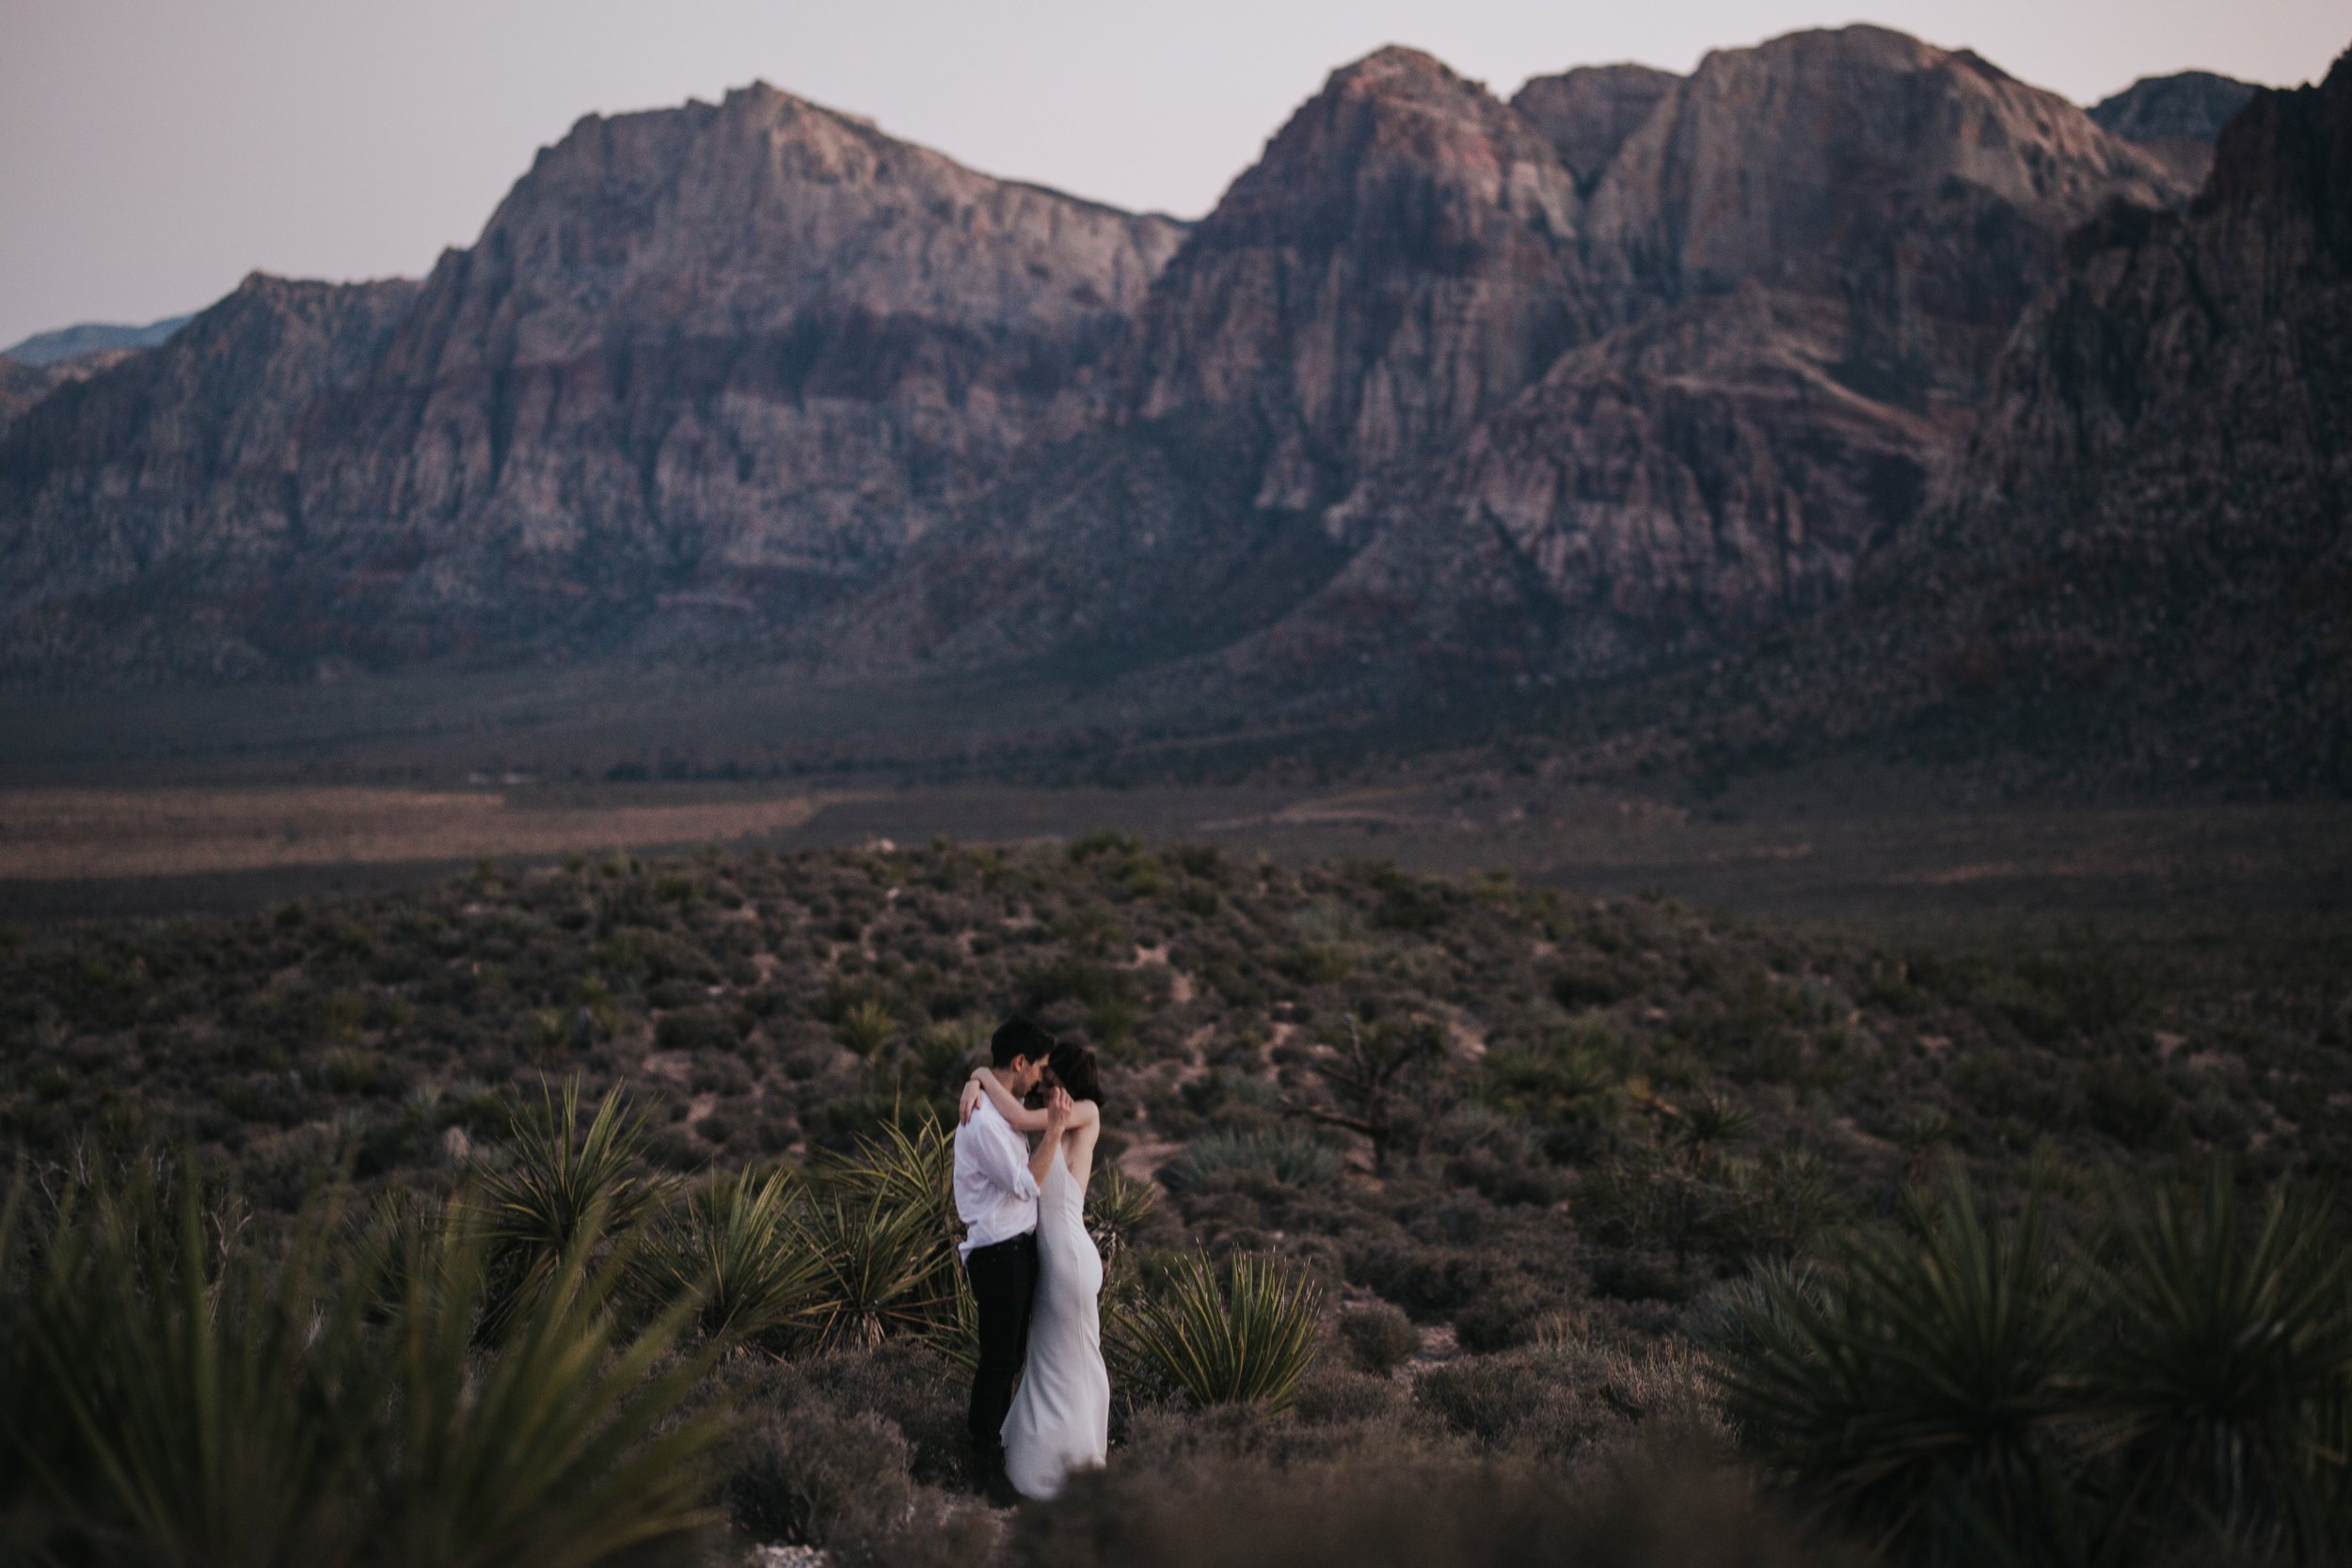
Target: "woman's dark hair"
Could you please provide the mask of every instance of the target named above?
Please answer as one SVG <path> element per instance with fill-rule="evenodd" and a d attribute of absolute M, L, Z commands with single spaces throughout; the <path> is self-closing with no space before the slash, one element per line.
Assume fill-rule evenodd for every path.
<path fill-rule="evenodd" d="M 1048 1058 L 1050 1069 L 1054 1077 L 1074 1101 L 1092 1101 L 1101 1106 L 1102 1099 L 1096 1053 L 1090 1047 L 1057 1039 L 1053 1045 Z"/>

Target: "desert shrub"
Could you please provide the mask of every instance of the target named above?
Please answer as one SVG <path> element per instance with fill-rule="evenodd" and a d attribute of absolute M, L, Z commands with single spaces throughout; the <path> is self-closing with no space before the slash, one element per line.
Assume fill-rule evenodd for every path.
<path fill-rule="evenodd" d="M 2075 1078 L 2089 1124 L 2131 1149 L 2179 1150 L 2189 1142 L 2187 1120 L 2173 1091 L 2159 1075 L 2112 1058 L 2102 1058 L 2078 1068 Z"/>
<path fill-rule="evenodd" d="M 1609 1412 L 1588 1401 L 1577 1387 L 1568 1358 L 1545 1351 L 1467 1355 L 1425 1370 L 1415 1381 L 1415 1402 L 1454 1430 L 1489 1448 L 1514 1448 L 1555 1457 L 1570 1453 L 1606 1421 Z"/>
<path fill-rule="evenodd" d="M 1479 1293 L 1454 1313 L 1452 1320 L 1461 1345 L 1474 1352 L 1495 1352 L 1526 1344 L 1536 1338 L 1542 1325 L 1565 1306 L 1561 1294 L 1522 1276 L 1504 1276 L 1492 1288 Z"/>
<path fill-rule="evenodd" d="M 1392 1427 L 1407 1417 L 1411 1407 L 1410 1388 L 1404 1381 L 1391 1376 L 1374 1374 L 1327 1361 L 1319 1364 L 1302 1380 L 1292 1409 L 1299 1422 L 1321 1426 Z"/>
<path fill-rule="evenodd" d="M 1199 1190 L 1222 1178 L 1248 1177 L 1302 1189 L 1324 1186 L 1337 1180 L 1345 1166 L 1340 1153 L 1309 1135 L 1293 1130 L 1279 1128 L 1209 1133 L 1194 1140 L 1159 1170 L 1159 1181 L 1179 1196 Z"/>
<path fill-rule="evenodd" d="M 908 1444 L 895 1424 L 871 1411 L 845 1410 L 815 1392 L 803 1391 L 787 1402 L 764 1410 L 748 1422 L 737 1441 L 723 1493 L 729 1515 L 739 1528 L 757 1541 L 823 1547 L 852 1560 L 880 1542 L 914 1505 Z"/>
<path fill-rule="evenodd" d="M 1276 960 L 1277 971 L 1300 985 L 1312 986 L 1335 984 L 1347 978 L 1354 969 L 1354 960 L 1345 950 L 1336 945 L 1304 943 Z"/>
<path fill-rule="evenodd" d="M 1310 1279 L 1273 1258 L 1236 1254 L 1221 1268 L 1197 1250 L 1152 1270 L 1110 1325 L 1117 1358 L 1138 1388 L 1184 1398 L 1198 1406 L 1259 1402 L 1277 1409 L 1287 1406 L 1317 1354 L 1321 1291 Z"/>
<path fill-rule="evenodd" d="M 1375 1302 L 1347 1308 L 1338 1319 L 1338 1333 L 1358 1365 L 1366 1371 L 1385 1376 L 1412 1356 L 1420 1349 L 1421 1336 L 1404 1312 L 1387 1302 Z"/>
<path fill-rule="evenodd" d="M 970 1372 L 918 1340 L 902 1338 L 886 1340 L 871 1352 L 843 1352 L 803 1358 L 789 1367 L 791 1377 L 841 1410 L 869 1412 L 890 1420 L 907 1443 L 913 1475 L 918 1482 L 959 1488 L 967 1481 L 968 1438 L 964 1424 Z"/>
<path fill-rule="evenodd" d="M 1420 1319 L 1441 1318 L 1462 1308 L 1492 1285 L 1496 1274 L 1493 1259 L 1465 1247 L 1432 1247 L 1410 1242 L 1375 1240 L 1350 1250 L 1346 1272 L 1351 1282 L 1366 1287 Z"/>
<path fill-rule="evenodd" d="M 657 1025 L 655 1038 L 659 1050 L 686 1053 L 732 1050 L 737 1041 L 737 1034 L 726 1015 L 715 1006 L 701 1004 L 663 1014 Z"/>
<path fill-rule="evenodd" d="M 1639 993 L 1644 984 L 1640 971 L 1624 960 L 1595 955 L 1565 962 L 1550 981 L 1550 992 L 1559 1005 L 1572 1011 L 1609 1006 Z"/>

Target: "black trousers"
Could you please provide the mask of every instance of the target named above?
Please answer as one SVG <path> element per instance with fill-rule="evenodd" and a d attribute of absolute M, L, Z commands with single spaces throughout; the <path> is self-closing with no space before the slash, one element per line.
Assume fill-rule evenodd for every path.
<path fill-rule="evenodd" d="M 972 1252 L 965 1264 L 977 1305 L 978 1356 L 970 1400 L 968 1427 L 979 1481 L 1002 1474 L 1004 1464 L 1001 1432 L 1025 1359 L 1039 1267 L 1037 1238 L 1032 1231 Z"/>

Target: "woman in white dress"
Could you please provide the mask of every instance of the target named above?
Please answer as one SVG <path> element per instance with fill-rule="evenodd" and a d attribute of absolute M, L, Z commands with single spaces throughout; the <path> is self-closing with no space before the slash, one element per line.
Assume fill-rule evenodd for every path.
<path fill-rule="evenodd" d="M 1025 1370 L 1002 1431 L 1008 1476 L 1022 1496 L 1042 1500 L 1057 1496 L 1070 1470 L 1102 1466 L 1106 1455 L 1110 1390 L 1102 1351 L 1098 1298 L 1104 1279 L 1102 1259 L 1084 1223 L 1084 1201 L 1102 1123 L 1099 1082 L 1092 1050 L 1057 1041 L 1051 1053 L 1045 1082 L 1065 1091 L 1073 1102 L 1060 1154 L 1041 1183 L 1037 1225 L 1039 1269 Z M 961 1113 L 967 1118 L 984 1094 L 1013 1127 L 1025 1132 L 1043 1130 L 1047 1114 L 1023 1105 L 983 1066 L 965 1087 Z"/>

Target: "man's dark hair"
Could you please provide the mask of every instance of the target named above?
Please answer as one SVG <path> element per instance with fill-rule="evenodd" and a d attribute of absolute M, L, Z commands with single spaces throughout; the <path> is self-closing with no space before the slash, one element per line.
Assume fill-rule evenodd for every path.
<path fill-rule="evenodd" d="M 1014 1014 L 998 1026 L 992 1038 L 992 1059 L 993 1067 L 999 1069 L 1009 1069 L 1017 1058 L 1039 1060 L 1048 1057 L 1054 1046 L 1054 1038 L 1037 1023 L 1025 1016 Z"/>

